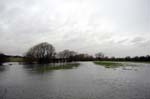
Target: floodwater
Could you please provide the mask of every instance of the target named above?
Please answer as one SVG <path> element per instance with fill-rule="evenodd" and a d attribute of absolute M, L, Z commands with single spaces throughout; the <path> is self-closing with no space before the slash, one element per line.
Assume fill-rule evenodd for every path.
<path fill-rule="evenodd" d="M 17 63 L 13 62 L 15 63 L 5 63 L 4 66 L 0 66 L 0 99 L 150 99 L 150 64 L 142 63 L 123 63 L 127 65 L 123 67 L 111 68 L 106 68 L 102 66 L 98 65 L 93 64 L 95 63 L 89 62 L 80 62 L 80 66 L 70 69 L 51 70 L 45 71 L 38 71 L 35 66 L 25 65 Z"/>

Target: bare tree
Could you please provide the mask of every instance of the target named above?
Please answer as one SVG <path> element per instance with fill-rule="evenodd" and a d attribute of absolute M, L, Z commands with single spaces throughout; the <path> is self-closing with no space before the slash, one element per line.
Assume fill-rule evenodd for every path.
<path fill-rule="evenodd" d="M 64 50 L 60 52 L 59 51 L 58 56 L 61 60 L 62 59 L 63 62 L 73 61 L 73 58 L 77 53 L 73 51 L 68 50 Z"/>
<path fill-rule="evenodd" d="M 6 55 L 0 52 L 0 65 L 4 62 L 6 61 Z"/>
<path fill-rule="evenodd" d="M 40 63 L 52 62 L 51 61 L 53 58 L 54 60 L 55 52 L 55 48 L 50 44 L 46 42 L 42 42 L 44 43 L 41 43 L 37 45 L 36 45 L 29 49 L 25 56 L 32 61 L 36 61 Z"/>
<path fill-rule="evenodd" d="M 93 60 L 93 56 L 86 53 L 79 53 L 81 54 L 77 54 L 75 57 L 76 61 L 92 61 Z"/>
<path fill-rule="evenodd" d="M 95 56 L 97 59 L 101 59 L 104 58 L 104 54 L 101 52 L 97 53 L 96 52 Z"/>
<path fill-rule="evenodd" d="M 73 51 L 70 51 L 70 54 L 69 61 L 75 61 L 76 59 L 77 52 Z"/>

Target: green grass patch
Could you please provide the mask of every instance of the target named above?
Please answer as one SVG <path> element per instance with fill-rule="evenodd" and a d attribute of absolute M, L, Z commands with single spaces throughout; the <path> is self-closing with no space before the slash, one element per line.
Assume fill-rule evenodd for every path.
<path fill-rule="evenodd" d="M 7 59 L 9 60 L 7 61 L 12 62 L 23 62 L 25 60 L 22 58 L 11 57 Z"/>
<path fill-rule="evenodd" d="M 95 61 L 94 63 L 98 65 L 101 65 L 107 68 L 117 68 L 115 67 L 123 66 L 123 64 L 118 62 L 106 61 Z"/>
<path fill-rule="evenodd" d="M 42 72 L 46 72 L 52 70 L 56 70 L 67 69 L 71 69 L 79 66 L 81 64 L 77 63 L 65 63 L 67 64 L 54 65 L 50 65 L 38 66 L 35 68 L 34 69 L 35 71 Z"/>

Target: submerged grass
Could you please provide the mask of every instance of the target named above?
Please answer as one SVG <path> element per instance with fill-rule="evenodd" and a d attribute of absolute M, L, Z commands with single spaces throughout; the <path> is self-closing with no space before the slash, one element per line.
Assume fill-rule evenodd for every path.
<path fill-rule="evenodd" d="M 95 61 L 94 63 L 98 65 L 101 65 L 106 67 L 107 68 L 115 68 L 121 66 L 123 66 L 123 64 L 118 62 L 106 61 Z"/>
<path fill-rule="evenodd" d="M 44 72 L 52 70 L 56 70 L 67 69 L 71 69 L 79 66 L 81 64 L 77 63 L 68 63 L 66 64 L 54 65 L 40 66 L 36 68 L 35 67 L 36 71 L 40 72 Z"/>

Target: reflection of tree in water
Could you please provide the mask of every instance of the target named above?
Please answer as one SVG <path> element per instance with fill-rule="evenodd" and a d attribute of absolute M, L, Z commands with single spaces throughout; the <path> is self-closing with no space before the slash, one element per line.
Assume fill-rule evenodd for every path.
<path fill-rule="evenodd" d="M 0 64 L 0 72 L 6 71 L 7 67 L 8 66 L 4 66 L 3 64 Z"/>
<path fill-rule="evenodd" d="M 43 73 L 53 70 L 69 69 L 71 69 L 79 66 L 79 63 L 52 63 L 50 64 L 24 64 L 23 67 L 28 70 L 39 73 Z"/>
<path fill-rule="evenodd" d="M 0 72 L 5 70 L 6 69 L 2 66 L 0 66 Z"/>

